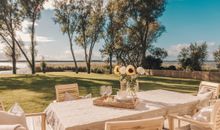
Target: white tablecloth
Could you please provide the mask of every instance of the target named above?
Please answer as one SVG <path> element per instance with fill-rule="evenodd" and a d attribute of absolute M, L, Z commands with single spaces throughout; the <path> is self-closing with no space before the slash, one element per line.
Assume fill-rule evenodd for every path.
<path fill-rule="evenodd" d="M 104 130 L 104 125 L 106 121 L 119 120 L 127 120 L 138 119 L 149 118 L 159 116 L 165 116 L 169 113 L 187 114 L 191 113 L 193 108 L 195 108 L 199 100 L 196 96 L 192 96 L 192 95 L 173 92 L 162 90 L 154 90 L 150 91 L 142 92 L 137 93 L 138 97 L 141 101 L 141 102 L 136 109 L 127 109 L 107 107 L 102 107 L 93 105 L 93 99 L 83 99 L 74 101 L 70 101 L 57 103 L 51 103 L 45 111 L 47 115 L 47 121 L 51 127 L 55 130 Z"/>

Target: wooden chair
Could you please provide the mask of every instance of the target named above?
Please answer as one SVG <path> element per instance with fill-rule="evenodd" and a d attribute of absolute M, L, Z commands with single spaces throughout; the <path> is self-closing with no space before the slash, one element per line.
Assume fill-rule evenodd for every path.
<path fill-rule="evenodd" d="M 56 100 L 57 102 L 61 102 L 64 101 L 64 96 L 66 92 L 67 92 L 72 95 L 72 96 L 76 98 L 80 98 L 79 93 L 79 91 L 78 84 L 76 83 L 72 84 L 58 85 L 55 86 L 56 92 Z"/>
<path fill-rule="evenodd" d="M 220 130 L 220 100 L 217 100 L 215 104 L 214 105 L 213 111 L 212 111 L 210 119 L 211 119 L 211 121 L 207 123 L 205 122 L 201 122 L 193 120 L 191 117 L 185 116 L 170 115 L 168 116 L 169 124 L 169 130 L 174 130 L 174 119 L 177 119 L 182 121 L 187 122 L 190 124 L 192 124 L 199 127 L 200 128 L 207 130 Z M 181 130 L 190 130 L 190 127 L 182 126 L 184 127 L 180 127 Z M 177 129 L 179 129 L 178 127 Z"/>
<path fill-rule="evenodd" d="M 199 84 L 199 89 L 198 93 L 199 93 L 204 89 L 206 89 L 213 92 L 213 97 L 212 95 L 210 102 L 209 100 L 209 105 L 211 105 L 215 103 L 219 96 L 220 86 L 220 84 L 218 83 L 211 82 L 205 81 L 201 81 L 200 86 Z M 194 115 L 195 113 L 196 112 L 200 109 L 202 109 L 197 106 L 197 109 L 194 110 Z M 178 126 L 180 126 L 181 122 L 181 120 L 178 120 Z"/>
<path fill-rule="evenodd" d="M 25 114 L 27 125 L 29 130 L 46 130 L 46 114 L 44 113 L 27 113 L 29 114 Z M 0 102 L 0 109 L 2 106 L 2 111 L 5 111 L 4 106 L 2 102 Z M 14 115 L 8 115 L 9 117 Z"/>
<path fill-rule="evenodd" d="M 162 130 L 164 121 L 164 118 L 162 117 L 157 117 L 159 118 L 145 119 L 139 120 L 123 121 L 118 121 L 106 122 L 105 125 L 105 130 Z"/>
<path fill-rule="evenodd" d="M 214 95 L 213 93 L 213 98 L 216 99 L 218 99 L 220 90 L 220 83 L 209 82 L 207 81 L 202 81 L 199 86 L 199 89 L 198 94 L 203 88 L 204 90 L 204 88 L 209 90 L 212 91 L 213 91 Z"/>
<path fill-rule="evenodd" d="M 46 114 L 42 112 L 43 113 L 33 113 L 25 114 L 27 123 L 29 130 L 46 130 Z"/>
<path fill-rule="evenodd" d="M 33 113 L 31 114 L 25 114 L 25 118 L 27 126 L 23 126 L 21 127 L 26 129 L 24 130 L 28 129 L 29 130 L 46 130 L 46 117 L 45 113 Z M 7 112 L 5 112 L 4 117 L 7 118 L 7 124 L 3 124 L 6 122 L 0 122 L 1 127 L 2 125 L 7 125 L 11 124 L 9 125 L 14 125 L 18 124 L 18 123 L 17 119 L 18 121 L 20 117 L 15 116 L 17 115 L 7 114 Z"/>
<path fill-rule="evenodd" d="M 220 83 L 216 83 L 204 81 L 203 80 L 200 84 L 198 93 L 204 89 L 206 89 L 212 91 L 213 91 L 213 95 L 211 99 L 210 104 L 214 103 L 218 98 L 219 96 L 220 87 Z"/>

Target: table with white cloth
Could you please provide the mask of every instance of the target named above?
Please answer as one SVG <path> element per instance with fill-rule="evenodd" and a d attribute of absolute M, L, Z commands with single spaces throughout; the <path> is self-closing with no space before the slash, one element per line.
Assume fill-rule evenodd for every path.
<path fill-rule="evenodd" d="M 55 130 L 104 130 L 104 126 L 106 121 L 115 121 L 139 119 L 150 118 L 160 116 L 166 116 L 167 114 L 176 113 L 180 115 L 183 114 L 190 114 L 197 105 L 199 101 L 197 97 L 192 95 L 174 92 L 163 90 L 153 90 L 149 91 L 139 92 L 137 94 L 140 103 L 137 105 L 135 109 L 128 109 L 109 107 L 105 107 L 93 105 L 93 99 L 84 99 L 72 101 L 61 102 L 51 103 L 45 111 L 47 118 L 47 123 Z"/>

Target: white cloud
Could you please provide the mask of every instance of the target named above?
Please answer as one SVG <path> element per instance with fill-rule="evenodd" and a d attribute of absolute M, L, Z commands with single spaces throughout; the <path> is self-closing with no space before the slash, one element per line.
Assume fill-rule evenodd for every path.
<path fill-rule="evenodd" d="M 0 42 L 0 53 L 3 53 L 3 50 L 5 46 L 4 44 Z"/>
<path fill-rule="evenodd" d="M 75 53 L 76 60 L 84 60 L 85 59 L 84 54 L 84 50 L 82 49 L 76 49 L 78 50 L 74 50 L 74 55 Z M 63 55 L 59 55 L 62 56 L 59 58 L 64 59 L 72 59 L 72 56 L 70 51 L 68 50 L 66 50 Z M 96 59 L 100 60 L 101 59 L 101 55 L 100 55 L 99 51 L 94 50 L 92 56 L 92 60 L 98 60 Z"/>
<path fill-rule="evenodd" d="M 182 48 L 189 46 L 189 44 L 175 44 L 177 45 L 173 45 L 168 48 L 167 47 L 168 56 L 170 59 L 174 59 L 177 58 L 178 55 Z"/>
<path fill-rule="evenodd" d="M 27 33 L 28 33 L 28 27 L 31 26 L 32 23 L 30 21 L 26 20 L 24 20 L 21 25 L 22 27 L 22 32 Z M 39 26 L 38 25 L 35 21 L 35 26 Z"/>
<path fill-rule="evenodd" d="M 5 45 L 1 43 L 0 44 L 0 60 L 5 59 L 6 59 L 6 57 L 4 53 L 4 49 Z"/>
<path fill-rule="evenodd" d="M 45 10 L 51 10 L 55 9 L 54 4 L 55 6 L 55 2 L 56 0 L 51 0 L 47 0 L 44 4 L 43 6 Z M 108 0 L 104 0 L 103 5 L 104 8 L 107 4 Z M 62 0 L 58 0 L 56 1 L 64 1 Z"/>
<path fill-rule="evenodd" d="M 31 42 L 30 34 L 28 33 L 21 32 L 17 32 L 17 36 L 21 38 L 24 42 Z M 45 42 L 43 43 L 47 42 L 51 42 L 55 41 L 47 37 L 38 35 L 36 37 L 37 42 Z"/>
<path fill-rule="evenodd" d="M 53 10 L 54 8 L 54 4 L 55 0 L 47 0 L 44 4 L 43 6 L 45 10 Z"/>
<path fill-rule="evenodd" d="M 208 59 L 214 60 L 213 53 L 213 52 L 217 50 L 219 46 L 220 45 L 214 42 L 207 42 L 208 48 Z"/>
<path fill-rule="evenodd" d="M 18 31 L 17 34 L 17 36 L 21 38 L 24 42 L 30 42 L 31 41 L 30 37 L 30 33 L 28 31 L 28 27 L 31 26 L 31 22 L 26 20 L 22 22 L 22 31 Z M 55 41 L 49 38 L 44 36 L 36 35 L 36 38 L 37 42 L 50 42 Z M 38 26 L 37 22 L 36 24 L 35 22 L 35 26 Z"/>

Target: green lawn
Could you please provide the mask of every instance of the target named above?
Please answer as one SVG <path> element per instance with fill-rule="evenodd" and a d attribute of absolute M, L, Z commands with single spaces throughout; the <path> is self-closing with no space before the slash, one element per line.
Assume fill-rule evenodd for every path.
<path fill-rule="evenodd" d="M 7 109 L 15 102 L 17 102 L 24 108 L 25 112 L 39 112 L 44 110 L 48 105 L 51 102 L 55 99 L 55 91 L 54 86 L 57 84 L 66 84 L 75 82 L 79 84 L 80 94 L 84 95 L 88 93 L 92 93 L 94 97 L 95 96 L 99 96 L 99 87 L 102 85 L 109 85 L 113 86 L 114 94 L 119 88 L 119 84 L 118 77 L 114 75 L 104 74 L 87 74 L 83 73 L 77 74 L 70 72 L 55 72 L 57 73 L 38 74 L 33 76 L 29 75 L 0 75 L 0 98 L 4 103 Z M 144 76 L 139 79 L 140 83 L 140 89 L 145 90 L 162 89 L 180 92 L 189 93 L 194 93 L 197 91 L 198 87 L 200 81 L 196 80 L 182 79 L 163 77 L 158 77 Z"/>

